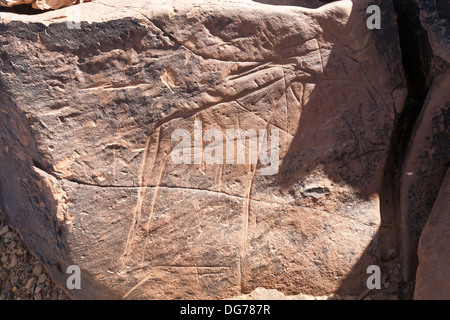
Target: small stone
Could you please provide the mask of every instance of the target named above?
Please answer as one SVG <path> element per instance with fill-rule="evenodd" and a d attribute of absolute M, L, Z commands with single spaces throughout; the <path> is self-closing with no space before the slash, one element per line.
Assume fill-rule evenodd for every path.
<path fill-rule="evenodd" d="M 13 250 L 17 245 L 17 243 L 13 241 L 8 245 L 8 249 L 11 250 Z"/>
<path fill-rule="evenodd" d="M 42 295 L 39 293 L 34 296 L 34 300 L 42 300 Z"/>
<path fill-rule="evenodd" d="M 41 289 L 41 287 L 36 287 L 35 291 L 33 292 L 36 294 L 40 293 Z"/>
<path fill-rule="evenodd" d="M 61 289 L 59 296 L 58 300 L 59 299 L 60 300 L 64 300 L 68 299 L 68 297 Z"/>
<path fill-rule="evenodd" d="M 16 292 L 17 291 L 17 287 L 15 285 L 12 289 L 12 292 Z"/>
<path fill-rule="evenodd" d="M 38 282 L 40 284 L 45 282 L 47 278 L 45 274 L 41 274 L 39 277 Z"/>
<path fill-rule="evenodd" d="M 390 284 L 389 282 L 384 282 L 384 288 L 387 288 L 385 289 L 389 288 Z"/>
<path fill-rule="evenodd" d="M 33 268 L 33 273 L 34 275 L 39 277 L 41 275 L 42 271 L 43 270 L 41 265 L 39 264 L 37 265 Z"/>
<path fill-rule="evenodd" d="M 14 233 L 10 231 L 11 232 L 7 232 L 4 237 L 6 239 L 13 239 L 15 235 L 14 234 Z"/>
<path fill-rule="evenodd" d="M 18 262 L 17 257 L 16 255 L 11 255 L 10 260 L 9 268 L 14 268 L 16 267 Z"/>
<path fill-rule="evenodd" d="M 390 261 L 394 259 L 397 256 L 397 252 L 395 248 L 388 248 L 382 252 L 382 260 L 385 261 Z"/>
<path fill-rule="evenodd" d="M 388 290 L 385 290 L 386 293 L 391 294 L 395 294 L 399 292 L 399 288 L 398 284 L 394 282 L 390 284 L 389 288 L 386 289 Z"/>
<path fill-rule="evenodd" d="M 5 254 L 0 260 L 3 265 L 5 265 L 9 258 L 8 255 Z"/>
<path fill-rule="evenodd" d="M 0 301 L 6 300 L 6 295 L 2 294 L 1 296 L 0 294 Z"/>
<path fill-rule="evenodd" d="M 28 265 L 26 266 L 25 266 L 24 270 L 27 274 L 28 273 L 32 270 L 33 270 L 33 266 L 32 265 Z"/>
<path fill-rule="evenodd" d="M 1 236 L 9 232 L 9 230 L 8 226 L 3 226 L 5 227 L 0 228 L 0 236 Z"/>
<path fill-rule="evenodd" d="M 31 289 L 34 284 L 35 284 L 36 280 L 35 278 L 30 278 L 27 282 L 25 286 L 26 289 L 29 290 Z"/>
<path fill-rule="evenodd" d="M 18 283 L 20 279 L 19 280 L 19 276 L 16 275 L 10 279 L 10 283 L 13 285 L 17 284 Z"/>
<path fill-rule="evenodd" d="M 19 248 L 16 250 L 16 254 L 19 255 L 23 255 L 23 251 Z"/>
<path fill-rule="evenodd" d="M 5 281 L 8 277 L 8 273 L 5 271 L 1 271 L 0 274 L 0 280 Z"/>

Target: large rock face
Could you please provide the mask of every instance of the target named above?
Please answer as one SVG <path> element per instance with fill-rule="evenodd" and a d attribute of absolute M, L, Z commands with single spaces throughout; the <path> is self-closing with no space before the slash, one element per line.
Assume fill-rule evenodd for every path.
<path fill-rule="evenodd" d="M 263 287 L 291 295 L 301 293 L 320 295 L 335 292 L 358 294 L 366 289 L 367 266 L 379 263 L 378 229 L 380 224 L 379 192 L 394 123 L 403 106 L 406 94 L 393 8 L 389 1 L 381 1 L 383 29 L 368 30 L 366 8 L 375 1 L 341 1 L 319 6 L 315 9 L 269 5 L 250 1 L 121 1 L 97 1 L 81 5 L 81 29 L 69 29 L 59 10 L 31 16 L 2 13 L 0 27 L 0 144 L 0 179 L 3 210 L 29 246 L 46 265 L 53 278 L 65 287 L 67 266 L 78 265 L 82 274 L 81 289 L 68 291 L 74 298 L 229 298 Z M 253 137 L 246 144 L 256 142 L 256 153 L 240 148 L 225 131 L 243 129 Z M 175 155 L 185 156 L 179 164 Z M 180 152 L 180 139 L 186 143 Z M 232 143 L 237 151 L 229 151 Z"/>

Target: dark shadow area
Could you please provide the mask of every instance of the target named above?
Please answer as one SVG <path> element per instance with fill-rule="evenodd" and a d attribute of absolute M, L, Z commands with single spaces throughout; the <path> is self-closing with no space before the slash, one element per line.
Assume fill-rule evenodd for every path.
<path fill-rule="evenodd" d="M 410 269 L 413 276 L 418 264 L 407 261 L 402 261 L 401 257 L 403 249 L 401 243 L 401 229 L 402 219 L 400 215 L 400 194 L 402 168 L 411 139 L 414 127 L 421 112 L 427 94 L 430 81 L 426 78 L 431 62 L 426 58 L 431 56 L 431 48 L 429 48 L 427 34 L 421 27 L 419 19 L 419 11 L 413 2 L 401 1 L 393 1 L 395 10 L 397 14 L 398 32 L 401 50 L 401 58 L 408 87 L 408 94 L 402 111 L 399 115 L 392 136 L 383 179 L 383 184 L 380 195 L 380 209 L 382 219 L 380 229 L 380 242 L 382 248 L 395 248 L 396 253 L 395 262 L 382 261 L 382 269 L 387 270 L 389 265 L 402 265 L 404 269 Z M 413 298 L 414 287 L 413 278 L 401 279 L 398 295 L 400 299 L 409 300 Z M 417 242 L 411 246 L 411 255 L 417 255 Z"/>
<path fill-rule="evenodd" d="M 384 163 L 386 155 L 391 147 L 392 123 L 388 118 L 392 107 L 380 93 L 384 89 L 375 87 L 366 74 L 372 66 L 366 66 L 352 57 L 353 52 L 341 44 L 338 49 L 332 48 L 329 54 L 327 64 L 323 66 L 323 76 L 314 74 L 316 86 L 303 106 L 298 129 L 281 165 L 279 173 L 279 186 L 287 190 L 319 168 L 332 180 L 338 184 L 350 185 L 361 199 L 367 200 L 374 194 L 379 193 L 379 182 L 374 173 L 381 168 L 373 168 Z M 401 53 L 396 46 L 398 34 L 396 25 L 390 24 L 371 34 L 378 52 L 385 52 L 386 57 L 400 59 Z M 401 81 L 401 64 L 393 62 L 386 65 L 394 80 L 398 80 L 397 87 L 406 87 Z M 383 14 L 382 21 L 389 21 L 393 18 L 392 5 L 389 1 L 380 1 Z M 359 12 L 350 16 L 347 24 L 361 25 L 361 20 L 365 21 L 367 16 Z M 334 44 L 339 42 L 338 36 L 331 33 L 321 35 L 326 42 Z M 361 81 L 367 83 L 366 88 L 358 85 Z M 380 110 L 375 115 L 372 110 Z"/>
<path fill-rule="evenodd" d="M 390 119 L 393 106 L 388 104 L 382 94 L 383 88 L 377 88 L 370 80 L 376 78 L 376 74 L 367 75 L 368 68 L 377 68 L 354 59 L 357 55 L 340 42 L 339 35 L 325 32 L 322 35 L 324 41 L 337 46 L 330 50 L 327 61 L 323 66 L 323 74 L 311 74 L 316 85 L 306 103 L 302 104 L 302 111 L 295 135 L 279 170 L 278 184 L 287 191 L 300 181 L 303 181 L 319 170 L 335 183 L 350 186 L 361 201 L 367 201 L 375 194 L 380 194 L 380 209 L 381 221 L 380 228 L 354 266 L 342 281 L 336 293 L 340 295 L 353 295 L 364 294 L 358 298 L 363 298 L 369 292 L 363 293 L 367 278 L 371 275 L 366 273 L 367 267 L 375 263 L 381 268 L 383 283 L 390 282 L 390 286 L 369 293 L 377 299 L 382 299 L 388 296 L 398 296 L 402 289 L 394 278 L 399 274 L 399 213 L 396 204 L 398 193 L 394 166 L 397 162 L 405 139 L 407 145 L 409 130 L 403 127 L 414 123 L 420 110 L 407 106 L 401 114 L 394 113 L 394 122 Z M 382 29 L 370 33 L 378 55 L 383 55 L 388 73 L 392 74 L 395 88 L 404 88 L 408 85 L 402 81 L 402 53 L 398 45 L 399 29 L 395 22 L 395 13 L 392 1 L 382 0 L 372 3 L 380 6 L 382 15 Z M 287 5 L 317 8 L 331 1 L 255 0 L 257 2 L 275 5 Z M 366 9 L 354 3 L 354 8 L 347 23 L 350 27 L 359 24 L 367 19 Z M 424 80 L 417 74 L 411 74 L 408 83 L 421 96 L 426 93 L 423 89 Z M 421 68 L 414 54 L 407 60 L 405 68 Z M 405 46 L 404 42 L 413 43 L 416 39 L 401 39 L 401 48 Z M 410 290 L 402 298 L 412 299 Z M 364 88 L 359 84 L 362 80 L 367 84 Z M 345 204 L 345 198 L 336 200 Z M 361 292 L 355 292 L 356 288 L 361 288 Z M 325 52 L 319 47 L 321 55 Z M 383 176 L 380 182 L 380 170 Z M 406 34 L 399 34 L 404 38 Z"/>
<path fill-rule="evenodd" d="M 329 2 L 336 1 L 338 0 L 328 0 L 330 1 L 324 0 L 272 0 L 253 0 L 253 1 L 264 4 L 274 5 L 293 6 L 297 6 L 314 9 L 324 5 L 324 2 Z"/>
<path fill-rule="evenodd" d="M 49 10 L 41 10 L 32 8 L 32 4 L 24 4 L 20 5 L 16 5 L 11 7 L 6 7 L 0 6 L 0 13 L 2 12 L 6 12 L 19 14 L 26 15 L 33 15 L 40 14 L 44 12 L 51 11 Z"/>
<path fill-rule="evenodd" d="M 380 298 L 386 295 L 396 295 L 399 299 L 408 300 L 413 299 L 416 272 L 418 264 L 417 250 L 420 234 L 430 214 L 439 189 L 434 190 L 428 185 L 426 192 L 410 203 L 407 211 L 408 217 L 401 216 L 400 205 L 400 199 L 407 196 L 401 193 L 401 182 L 406 158 L 408 151 L 411 147 L 414 130 L 420 125 L 419 121 L 432 82 L 435 74 L 439 72 L 429 40 L 427 32 L 422 26 L 419 16 L 419 9 L 416 2 L 412 0 L 394 0 L 393 4 L 397 18 L 398 30 L 401 52 L 401 59 L 407 83 L 408 93 L 401 113 L 397 114 L 394 129 L 391 136 L 389 150 L 383 177 L 383 181 L 380 194 L 380 205 L 381 223 L 379 232 L 372 242 L 378 249 L 382 278 L 382 289 L 372 293 L 374 298 Z M 441 18 L 447 19 L 450 7 L 438 1 L 435 6 Z M 434 4 L 429 3 L 426 9 L 432 13 L 435 9 Z M 338 292 L 345 287 L 352 275 L 349 275 Z M 363 256 L 373 254 L 372 250 L 370 245 Z M 396 18 L 383 16 L 382 20 L 395 21 Z M 406 237 L 409 243 L 402 242 L 402 237 Z M 437 161 L 429 166 L 442 165 Z M 383 286 L 385 281 L 390 284 L 387 288 Z M 440 181 L 435 181 L 435 185 L 440 185 Z M 434 177 L 439 180 L 445 177 Z M 441 169 L 436 167 L 433 172 Z M 391 278 L 396 278 L 396 284 Z M 382 8 L 382 12 L 389 12 Z M 406 229 L 401 232 L 402 226 Z M 423 181 L 423 186 L 428 182 Z"/>
<path fill-rule="evenodd" d="M 417 7 L 411 1 L 398 1 L 378 1 L 382 14 L 381 21 L 396 21 L 396 11 L 398 15 L 398 25 L 384 23 L 381 30 L 372 33 L 377 50 L 391 59 L 398 59 L 400 65 L 389 66 L 393 75 L 399 75 L 404 70 L 407 82 L 396 87 L 408 87 L 408 96 L 401 112 L 395 115 L 394 126 L 385 118 L 391 111 L 380 94 L 381 88 L 376 88 L 368 81 L 370 85 L 357 93 L 358 87 L 349 82 L 348 90 L 340 83 L 336 88 L 322 79 L 317 79 L 317 84 L 308 101 L 303 107 L 298 129 L 281 165 L 279 173 L 279 184 L 287 190 L 299 181 L 303 180 L 319 168 L 334 182 L 351 186 L 361 200 L 366 200 L 376 193 L 380 193 L 380 208 L 381 222 L 379 230 L 353 269 L 342 282 L 336 293 L 344 295 L 349 293 L 349 288 L 365 287 L 365 281 L 370 276 L 364 272 L 372 260 L 377 260 L 384 276 L 382 281 L 391 284 L 378 292 L 370 293 L 381 299 L 385 295 L 397 296 L 401 299 L 412 299 L 414 288 L 411 279 L 399 280 L 400 266 L 411 269 L 411 274 L 415 273 L 418 264 L 406 265 L 411 261 L 401 261 L 400 227 L 401 221 L 398 202 L 400 185 L 400 172 L 411 137 L 414 126 L 422 109 L 431 80 L 427 76 L 430 66 L 431 50 L 425 30 L 421 29 Z M 360 74 L 363 80 L 366 75 L 365 66 L 354 60 L 344 61 L 346 54 L 332 49 L 328 58 L 328 62 L 324 67 L 324 73 L 332 74 L 339 71 L 339 65 L 345 65 L 349 70 L 344 70 L 350 78 L 355 79 L 355 74 Z M 305 6 L 320 5 L 316 2 L 288 1 L 268 1 L 264 3 Z M 384 164 L 384 172 L 381 186 L 378 177 L 374 175 L 375 164 Z M 342 126 L 335 126 L 335 131 L 330 135 L 327 114 Z M 325 33 L 322 38 L 329 43 L 337 43 L 335 36 Z M 347 24 L 364 17 L 353 12 Z M 353 108 L 349 109 L 335 110 L 331 106 L 342 106 L 352 104 Z M 366 110 L 379 110 L 378 116 L 368 115 Z M 411 246 L 412 254 L 417 255 L 417 242 Z M 400 51 L 394 45 L 400 38 Z M 367 97 L 365 101 L 360 95 Z M 426 222 L 427 214 L 423 214 Z M 371 136 L 365 132 L 371 132 Z"/>
<path fill-rule="evenodd" d="M 439 14 L 440 18 L 446 19 L 449 24 L 450 22 L 450 2 L 449 0 L 445 0 L 441 1 L 437 0 L 439 1 L 436 1 L 436 7 Z"/>
<path fill-rule="evenodd" d="M 403 242 L 399 245 L 401 260 L 403 266 L 401 277 L 405 287 L 400 297 L 411 298 L 418 262 L 417 252 L 420 234 L 430 214 L 439 191 L 439 187 L 445 175 L 446 168 L 439 159 L 430 159 L 423 171 L 427 172 L 427 167 L 431 168 L 427 174 L 414 182 L 415 188 L 420 190 L 409 190 L 407 195 L 405 190 L 400 191 L 401 185 L 405 175 L 405 166 L 408 152 L 413 146 L 414 131 L 421 126 L 420 119 L 426 102 L 430 87 L 436 74 L 440 72 L 440 66 L 430 45 L 430 39 L 419 18 L 420 12 L 416 1 L 408 0 L 393 0 L 398 17 L 399 34 L 402 51 L 402 60 L 408 87 L 408 96 L 393 135 L 392 144 L 399 147 L 390 150 L 390 156 L 392 163 L 390 174 L 394 177 L 392 182 L 395 186 L 395 199 L 402 201 L 407 198 L 407 208 L 401 208 L 399 202 L 394 209 L 401 214 L 397 223 L 399 228 L 404 227 L 404 231 L 399 231 L 399 242 L 403 237 Z M 421 9 L 428 13 L 437 11 L 442 18 L 448 18 L 447 14 L 450 7 L 442 1 L 423 3 Z M 430 141 L 430 149 L 445 150 L 446 142 L 442 141 L 434 146 L 435 141 Z M 434 132 L 426 133 L 433 136 L 440 130 L 437 125 Z"/>

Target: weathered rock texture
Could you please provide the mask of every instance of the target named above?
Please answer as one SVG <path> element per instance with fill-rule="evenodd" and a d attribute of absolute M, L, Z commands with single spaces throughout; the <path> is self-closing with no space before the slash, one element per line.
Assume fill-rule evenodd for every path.
<path fill-rule="evenodd" d="M 440 191 L 433 208 L 430 216 L 424 228 L 420 238 L 419 251 L 419 266 L 417 272 L 415 292 L 414 298 L 419 299 L 450 300 L 450 279 L 448 275 L 450 263 L 450 216 L 449 212 L 450 202 L 450 170 L 448 170 Z"/>
<path fill-rule="evenodd" d="M 89 2 L 93 0 L 86 0 L 82 1 L 78 0 L 0 0 L 0 6 L 11 7 L 16 5 L 27 4 L 31 4 L 34 9 L 48 10 L 49 9 L 57 9 L 73 5 L 82 2 Z"/>
<path fill-rule="evenodd" d="M 82 289 L 68 291 L 74 298 L 227 298 L 248 293 L 259 287 L 276 289 L 286 295 L 308 294 L 325 295 L 334 292 L 358 295 L 366 289 L 367 266 L 380 263 L 381 248 L 379 244 L 380 209 L 379 195 L 394 125 L 402 111 L 407 91 L 403 73 L 395 13 L 390 1 L 340 1 L 320 6 L 315 2 L 303 2 L 311 8 L 278 6 L 249 1 L 108 1 L 101 0 L 81 5 L 81 29 L 69 29 L 66 22 L 72 20 L 57 11 L 30 16 L 3 13 L 0 25 L 0 142 L 0 180 L 3 210 L 33 252 L 43 261 L 53 279 L 65 286 L 67 266 L 75 264 L 82 269 Z M 186 129 L 193 137 L 195 120 L 202 122 L 202 130 L 255 129 L 279 130 L 279 171 L 274 175 L 261 175 L 267 164 L 175 164 L 170 157 L 178 142 L 171 139 L 175 129 Z M 383 28 L 370 31 L 366 26 L 368 4 L 378 4 L 382 9 Z"/>
<path fill-rule="evenodd" d="M 418 261 L 417 250 L 420 234 L 430 214 L 439 191 L 444 177 L 450 164 L 450 25 L 449 7 L 439 7 L 440 2 L 416 0 L 418 1 L 403 1 L 403 10 L 407 11 L 403 23 L 409 26 L 406 37 L 409 37 L 404 61 L 407 63 L 406 70 L 409 70 L 410 97 L 409 101 L 410 119 L 414 119 L 414 112 L 418 117 L 411 122 L 411 134 L 409 139 L 405 139 L 405 147 L 404 158 L 401 168 L 399 196 L 399 204 L 401 232 L 401 254 L 404 267 L 402 271 L 403 282 L 414 279 Z M 440 282 L 438 278 L 429 282 Z M 426 247 L 422 250 L 434 249 Z M 450 207 L 446 210 L 450 213 Z M 441 235 L 444 241 L 445 237 Z"/>

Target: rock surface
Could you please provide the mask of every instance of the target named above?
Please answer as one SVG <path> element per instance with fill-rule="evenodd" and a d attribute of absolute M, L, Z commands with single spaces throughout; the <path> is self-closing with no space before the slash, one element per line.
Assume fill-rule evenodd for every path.
<path fill-rule="evenodd" d="M 414 298 L 420 300 L 450 300 L 450 279 L 448 275 L 450 263 L 450 216 L 449 212 L 450 202 L 450 168 L 447 173 L 436 201 L 430 216 L 424 228 L 420 238 L 419 249 L 419 265 L 417 273 L 415 292 Z"/>
<path fill-rule="evenodd" d="M 381 263 L 381 250 L 377 232 L 380 225 L 379 193 L 393 128 L 406 96 L 394 11 L 389 1 L 380 1 L 385 25 L 381 30 L 366 29 L 367 6 L 378 1 L 338 1 L 313 9 L 269 5 L 248 1 L 145 1 L 98 1 L 80 5 L 81 29 L 68 29 L 67 19 L 57 10 L 27 17 L 9 13 L 0 15 L 0 142 L 0 181 L 3 210 L 12 226 L 18 229 L 28 247 L 43 261 L 51 277 L 63 287 L 67 278 L 66 269 L 70 264 L 81 267 L 82 289 L 68 292 L 75 298 L 221 299 L 246 294 L 259 287 L 276 289 L 286 295 L 308 294 L 318 296 L 334 293 L 359 295 L 366 290 L 367 266 Z M 270 137 L 270 153 L 275 156 L 278 145 L 279 167 L 275 174 L 263 175 L 274 163 L 220 163 L 176 164 L 171 156 L 177 143 L 171 136 L 178 129 L 185 129 L 195 141 L 196 129 L 203 134 L 211 127 L 225 133 L 226 129 L 265 130 Z M 271 133 L 279 133 L 279 145 Z M 223 157 L 233 160 L 234 152 Z M 194 161 L 201 152 L 195 148 Z"/>
<path fill-rule="evenodd" d="M 10 7 L 12 6 L 26 4 L 31 4 L 34 9 L 46 10 L 53 9 L 58 9 L 76 4 L 82 2 L 89 2 L 93 0 L 86 0 L 82 1 L 78 0 L 0 0 L 0 6 Z"/>
<path fill-rule="evenodd" d="M 418 0 L 413 2 L 417 12 L 415 18 L 420 27 L 418 32 L 411 32 L 410 36 L 414 39 L 414 47 L 419 43 L 423 44 L 417 57 L 416 72 L 420 72 L 421 84 L 415 88 L 417 104 L 421 109 L 412 129 L 412 134 L 407 146 L 401 171 L 401 183 L 399 195 L 399 200 L 401 220 L 402 262 L 405 267 L 402 271 L 402 278 L 404 282 L 414 279 L 417 265 L 417 248 L 422 230 L 430 214 L 446 173 L 450 165 L 450 32 L 450 16 L 437 5 L 440 2 Z"/>

